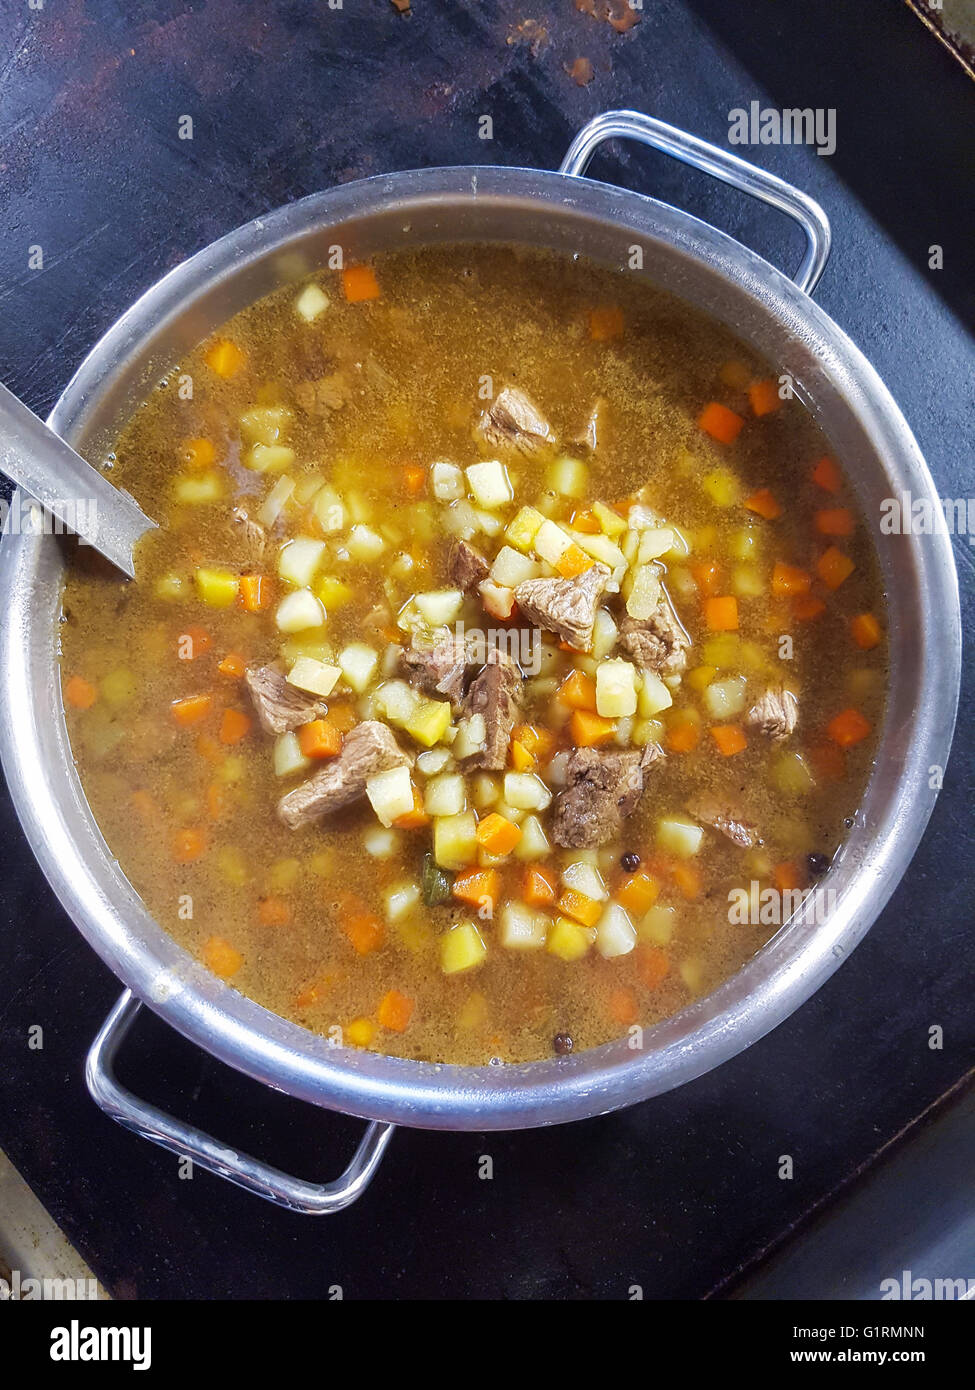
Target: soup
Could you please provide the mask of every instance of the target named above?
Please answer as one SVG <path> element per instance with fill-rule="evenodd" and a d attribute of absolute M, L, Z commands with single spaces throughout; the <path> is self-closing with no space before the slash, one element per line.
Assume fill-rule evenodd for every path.
<path fill-rule="evenodd" d="M 169 373 L 127 425 L 107 466 L 162 527 L 141 542 L 135 583 L 123 581 L 90 552 L 76 551 L 65 582 L 61 635 L 63 686 L 73 750 L 88 801 L 122 869 L 160 923 L 192 954 L 245 995 L 339 1044 L 448 1063 L 523 1062 L 631 1037 L 718 985 L 756 952 L 824 876 L 868 781 L 886 684 L 883 597 L 873 549 L 836 459 L 787 381 L 724 330 L 659 289 L 585 262 L 519 248 L 463 245 L 398 252 L 317 276 L 250 306 Z"/>

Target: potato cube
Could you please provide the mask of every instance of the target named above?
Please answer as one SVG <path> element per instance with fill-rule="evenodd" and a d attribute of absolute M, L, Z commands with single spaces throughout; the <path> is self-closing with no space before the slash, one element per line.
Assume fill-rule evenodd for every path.
<path fill-rule="evenodd" d="M 477 855 L 476 820 L 473 812 L 468 811 L 456 815 L 434 819 L 434 854 L 437 864 L 444 869 L 455 870 L 461 869 L 475 862 Z"/>
<path fill-rule="evenodd" d="M 217 608 L 226 608 L 233 605 L 237 597 L 239 589 L 239 576 L 226 569 L 200 567 L 195 572 L 195 582 L 198 595 L 203 602 L 209 606 Z"/>
<path fill-rule="evenodd" d="M 578 458 L 563 457 L 556 460 L 550 465 L 547 475 L 547 485 L 551 490 L 564 497 L 578 500 L 585 496 L 589 482 L 589 470 L 585 462 Z"/>
<path fill-rule="evenodd" d="M 541 576 L 541 567 L 519 551 L 510 546 L 502 546 L 491 567 L 490 578 L 497 585 L 513 589 L 520 583 Z"/>
<path fill-rule="evenodd" d="M 288 682 L 297 688 L 322 697 L 330 695 L 342 673 L 340 668 L 309 657 L 300 657 L 294 663 L 287 675 Z"/>
<path fill-rule="evenodd" d="M 292 448 L 278 444 L 267 445 L 256 442 L 241 458 L 242 463 L 250 470 L 263 473 L 280 473 L 291 467 L 295 459 L 295 453 Z"/>
<path fill-rule="evenodd" d="M 275 617 L 276 625 L 280 631 L 288 633 L 300 632 L 306 629 L 323 625 L 325 621 L 325 612 L 318 598 L 308 589 L 299 589 L 287 594 L 277 607 Z"/>
<path fill-rule="evenodd" d="M 443 739 L 451 723 L 451 707 L 449 702 L 424 699 L 420 701 L 405 723 L 404 728 L 414 739 L 428 749 Z"/>
<path fill-rule="evenodd" d="M 513 490 L 506 468 L 500 461 L 490 460 L 471 465 L 465 469 L 469 489 L 479 506 L 492 510 L 510 503 L 513 498 Z"/>
<path fill-rule="evenodd" d="M 632 664 L 621 658 L 602 661 L 596 668 L 596 712 L 603 718 L 616 719 L 633 715 L 637 708 L 636 670 Z"/>
<path fill-rule="evenodd" d="M 419 612 L 426 622 L 433 627 L 439 627 L 450 623 L 455 619 L 463 601 L 463 593 L 458 587 L 417 594 L 414 601 Z"/>
<path fill-rule="evenodd" d="M 316 319 L 329 307 L 330 301 L 328 297 L 317 284 L 309 284 L 299 294 L 294 305 L 297 316 L 305 322 L 310 323 Z"/>
<path fill-rule="evenodd" d="M 323 534 L 332 535 L 344 530 L 347 518 L 345 506 L 337 492 L 329 486 L 323 486 L 316 492 L 312 505 L 312 511 Z"/>
<path fill-rule="evenodd" d="M 398 766 L 373 775 L 366 781 L 366 794 L 378 818 L 384 826 L 389 827 L 399 817 L 412 811 L 414 804 L 413 790 L 409 768 L 405 766 Z"/>
<path fill-rule="evenodd" d="M 608 959 L 627 954 L 636 946 L 637 935 L 630 918 L 625 909 L 618 903 L 610 901 L 596 925 L 596 948 L 600 955 Z"/>
<path fill-rule="evenodd" d="M 448 974 L 460 973 L 475 967 L 482 962 L 487 953 L 487 947 L 474 923 L 469 921 L 457 924 L 442 935 L 440 939 L 440 954 L 443 973 Z"/>
<path fill-rule="evenodd" d="M 376 559 L 384 551 L 386 543 L 382 536 L 367 525 L 359 523 L 353 526 L 350 531 L 347 543 L 347 548 L 352 559 L 363 562 L 367 562 Z"/>
<path fill-rule="evenodd" d="M 325 551 L 325 542 L 307 537 L 297 537 L 283 544 L 278 559 L 278 574 L 285 581 L 299 587 L 309 587 L 320 564 Z"/>
<path fill-rule="evenodd" d="M 559 916 L 549 931 L 546 943 L 546 950 L 566 962 L 574 961 L 584 956 L 590 949 L 596 937 L 595 929 L 585 927 L 565 917 Z"/>
<path fill-rule="evenodd" d="M 656 843 L 661 850 L 675 855 L 680 858 L 690 858 L 698 853 L 704 839 L 704 831 L 701 826 L 678 816 L 661 817 L 657 823 Z"/>
<path fill-rule="evenodd" d="M 506 537 L 514 547 L 523 552 L 527 552 L 532 546 L 537 533 L 545 519 L 539 511 L 532 507 L 525 507 L 521 508 L 509 524 L 505 532 Z"/>
<path fill-rule="evenodd" d="M 642 673 L 642 683 L 638 698 L 638 709 L 642 718 L 647 719 L 672 706 L 673 702 L 671 691 L 657 673 L 646 669 Z"/>
<path fill-rule="evenodd" d="M 431 482 L 434 497 L 440 501 L 456 501 L 464 496 L 464 482 L 462 470 L 456 465 L 446 460 L 440 460 L 433 463 L 431 470 Z"/>
<path fill-rule="evenodd" d="M 543 824 L 537 815 L 529 814 L 521 822 L 522 836 L 513 852 L 516 859 L 525 863 L 547 858 L 552 853 L 552 847 L 547 837 Z"/>
<path fill-rule="evenodd" d="M 569 863 L 562 871 L 562 882 L 568 888 L 595 902 L 606 900 L 609 895 L 602 877 L 596 866 L 581 858 L 578 858 Z"/>
<path fill-rule="evenodd" d="M 500 930 L 501 945 L 508 949 L 538 949 L 545 945 L 550 920 L 546 914 L 517 901 L 513 901 L 506 904 L 501 913 Z"/>
<path fill-rule="evenodd" d="M 402 881 L 387 889 L 385 895 L 386 912 L 387 920 L 393 923 L 401 921 L 420 905 L 421 897 L 421 889 L 417 883 L 409 881 Z"/>
<path fill-rule="evenodd" d="M 297 736 L 294 732 L 289 731 L 279 736 L 275 741 L 273 753 L 273 765 L 275 773 L 278 777 L 288 776 L 311 766 L 311 760 L 302 753 Z"/>
<path fill-rule="evenodd" d="M 345 647 L 338 657 L 338 664 L 347 683 L 356 693 L 363 693 L 375 674 L 379 659 L 378 654 L 374 649 L 363 643 L 352 643 Z"/>
<path fill-rule="evenodd" d="M 533 546 L 537 554 L 548 563 L 555 566 L 564 553 L 572 543 L 571 538 L 563 529 L 551 520 L 545 520 L 538 529 L 533 541 Z"/>
<path fill-rule="evenodd" d="M 433 817 L 448 817 L 461 814 L 467 807 L 465 778 L 459 773 L 443 773 L 431 778 L 426 784 L 424 790 L 424 810 Z"/>

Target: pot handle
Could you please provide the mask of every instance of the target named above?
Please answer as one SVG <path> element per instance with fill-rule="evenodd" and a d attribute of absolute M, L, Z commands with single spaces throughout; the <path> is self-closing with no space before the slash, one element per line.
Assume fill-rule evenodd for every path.
<path fill-rule="evenodd" d="M 142 1006 L 130 990 L 123 991 L 92 1044 L 86 1060 L 85 1079 L 92 1098 L 105 1113 L 126 1128 L 180 1156 L 188 1157 L 205 1169 L 277 1205 L 299 1213 L 314 1215 L 331 1214 L 351 1205 L 361 1196 L 375 1174 L 395 1126 L 371 1121 L 350 1163 L 338 1179 L 319 1185 L 289 1175 L 246 1154 L 225 1147 L 199 1129 L 138 1098 L 119 1084 L 114 1072 L 114 1058 Z"/>
<path fill-rule="evenodd" d="M 723 181 L 783 212 L 799 224 L 806 236 L 807 246 L 801 263 L 793 278 L 800 290 L 810 295 L 820 280 L 828 259 L 831 243 L 831 228 L 825 212 L 815 200 L 778 177 L 694 135 L 638 111 L 618 110 L 601 114 L 586 124 L 575 137 L 558 171 L 573 177 L 582 177 L 599 145 L 612 138 L 629 138 L 651 146 Z"/>

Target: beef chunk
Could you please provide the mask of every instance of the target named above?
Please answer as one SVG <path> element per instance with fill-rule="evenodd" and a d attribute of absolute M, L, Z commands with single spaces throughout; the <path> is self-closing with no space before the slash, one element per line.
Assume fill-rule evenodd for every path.
<path fill-rule="evenodd" d="M 294 394 L 296 402 L 301 409 L 308 414 L 319 417 L 323 417 L 342 408 L 351 394 L 351 387 L 345 372 L 338 370 L 314 380 L 297 382 L 294 387 Z"/>
<path fill-rule="evenodd" d="M 478 715 L 484 720 L 485 738 L 484 746 L 460 761 L 465 770 L 477 768 L 498 772 L 505 767 L 511 733 L 520 713 L 519 702 L 522 680 L 519 668 L 507 653 L 497 648 L 491 648 L 487 654 L 487 662 L 470 686 L 463 704 L 461 716 L 462 722 Z"/>
<path fill-rule="evenodd" d="M 489 575 L 489 566 L 487 560 L 473 547 L 465 541 L 458 541 L 452 546 L 448 560 L 448 573 L 452 582 L 466 592 L 470 593 L 476 590 L 478 585 Z"/>
<path fill-rule="evenodd" d="M 281 670 L 273 665 L 248 668 L 245 673 L 245 679 L 262 728 L 270 734 L 279 735 L 322 716 L 327 708 L 320 700 L 290 684 Z"/>
<path fill-rule="evenodd" d="M 435 698 L 448 698 L 456 708 L 463 702 L 465 674 L 469 659 L 465 639 L 454 634 L 448 634 L 431 646 L 419 645 L 416 640 L 400 654 L 400 662 L 404 671 L 415 686 Z"/>
<path fill-rule="evenodd" d="M 663 675 L 675 674 L 683 671 L 687 664 L 687 651 L 691 643 L 666 598 L 662 597 L 656 609 L 648 619 L 624 618 L 620 626 L 620 647 L 639 665 Z"/>
<path fill-rule="evenodd" d="M 766 736 L 773 742 L 781 742 L 788 738 L 796 727 L 798 715 L 798 703 L 794 694 L 781 686 L 769 688 L 762 697 L 749 711 L 745 720 L 746 727 Z"/>
<path fill-rule="evenodd" d="M 231 513 L 235 535 L 248 558 L 256 560 L 263 558 L 267 538 L 264 526 L 252 519 L 244 507 L 238 506 L 233 508 Z"/>
<path fill-rule="evenodd" d="M 743 848 L 750 848 L 761 843 L 761 837 L 755 823 L 749 819 L 740 807 L 726 803 L 714 796 L 703 794 L 687 803 L 687 809 L 696 819 L 718 831 L 735 844 Z"/>
<path fill-rule="evenodd" d="M 284 795 L 278 803 L 278 816 L 291 830 L 313 822 L 322 816 L 347 806 L 364 794 L 367 780 L 374 775 L 396 766 L 409 765 L 411 759 L 399 747 L 387 726 L 379 721 L 367 720 L 354 727 L 345 738 L 340 754 L 298 786 Z"/>
<path fill-rule="evenodd" d="M 547 421 L 528 396 L 516 387 L 505 387 L 498 395 L 487 412 L 480 419 L 478 429 L 485 441 L 493 447 L 513 446 L 526 455 L 532 453 L 542 446 L 554 442 L 555 437 Z"/>
<path fill-rule="evenodd" d="M 535 579 L 522 582 L 515 590 L 515 598 L 521 610 L 530 621 L 553 632 L 577 650 L 585 651 L 590 648 L 598 603 L 610 577 L 610 569 L 597 562 L 581 574 L 571 579 Z"/>
<path fill-rule="evenodd" d="M 641 750 L 602 750 L 591 748 L 579 748 L 573 751 L 567 762 L 567 784 L 556 800 L 552 833 L 554 841 L 561 846 L 573 848 L 600 846 L 620 835 L 623 820 L 633 812 L 644 791 L 645 775 L 650 767 L 666 757 L 659 745 L 652 744 Z"/>

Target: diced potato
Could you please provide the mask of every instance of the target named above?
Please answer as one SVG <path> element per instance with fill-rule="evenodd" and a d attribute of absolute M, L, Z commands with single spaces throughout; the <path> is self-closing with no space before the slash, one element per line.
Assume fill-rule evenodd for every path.
<path fill-rule="evenodd" d="M 239 426 L 242 439 L 247 444 L 258 444 L 269 446 L 277 443 L 293 419 L 292 413 L 285 405 L 257 406 L 245 412 L 239 418 Z"/>
<path fill-rule="evenodd" d="M 561 496 L 573 499 L 579 499 L 585 496 L 589 482 L 589 470 L 585 462 L 580 459 L 571 457 L 563 457 L 554 461 L 548 469 L 546 481 L 549 488 Z"/>
<path fill-rule="evenodd" d="M 605 901 L 609 895 L 603 879 L 597 867 L 587 860 L 580 857 L 574 859 L 563 868 L 561 876 L 563 884 L 595 902 Z"/>
<path fill-rule="evenodd" d="M 614 578 L 619 579 L 626 568 L 627 560 L 621 548 L 605 535 L 573 531 L 571 538 L 585 553 L 604 564 L 613 572 Z"/>
<path fill-rule="evenodd" d="M 392 829 L 381 826 L 376 826 L 367 830 L 363 835 L 363 848 L 373 857 L 379 859 L 390 859 L 398 853 L 401 843 L 400 836 Z"/>
<path fill-rule="evenodd" d="M 596 925 L 596 948 L 600 955 L 608 959 L 627 954 L 632 951 L 636 943 L 637 935 L 630 918 L 625 909 L 619 903 L 609 902 Z"/>
<path fill-rule="evenodd" d="M 551 520 L 545 519 L 539 527 L 534 537 L 533 546 L 537 554 L 549 564 L 555 566 L 561 557 L 573 542 L 570 536 L 559 526 Z"/>
<path fill-rule="evenodd" d="M 299 632 L 282 643 L 280 653 L 283 660 L 290 665 L 304 657 L 329 665 L 334 664 L 332 659 L 334 654 L 332 645 L 327 641 L 321 628 L 314 628 Z"/>
<path fill-rule="evenodd" d="M 513 901 L 506 904 L 501 913 L 500 928 L 500 944 L 507 949 L 538 949 L 545 945 L 550 920 L 546 914 L 517 901 Z"/>
<path fill-rule="evenodd" d="M 374 676 L 378 665 L 379 655 L 374 649 L 363 643 L 351 643 L 342 650 L 337 658 L 338 664 L 347 683 L 357 693 L 363 693 Z"/>
<path fill-rule="evenodd" d="M 592 654 L 596 660 L 602 660 L 610 654 L 616 643 L 618 635 L 618 629 L 610 613 L 605 608 L 598 608 L 596 615 L 593 631 Z"/>
<path fill-rule="evenodd" d="M 512 807 L 523 810 L 536 811 L 545 810 L 551 803 L 552 795 L 545 783 L 532 772 L 509 772 L 505 774 L 503 784 L 505 801 Z"/>
<path fill-rule="evenodd" d="M 225 881 L 236 887 L 243 887 L 248 881 L 250 876 L 247 859 L 241 850 L 232 846 L 222 846 L 217 850 L 216 861 L 218 870 Z"/>
<path fill-rule="evenodd" d="M 478 513 L 465 498 L 450 503 L 443 515 L 443 524 L 448 533 L 458 538 L 468 540 L 483 530 L 483 517 L 485 513 Z"/>
<path fill-rule="evenodd" d="M 699 994 L 703 991 L 704 977 L 704 971 L 703 964 L 699 957 L 688 957 L 679 964 L 679 973 L 684 984 L 692 994 Z"/>
<path fill-rule="evenodd" d="M 711 682 L 703 692 L 703 701 L 708 715 L 716 720 L 729 719 L 743 710 L 746 702 L 746 683 L 743 677 L 733 675 Z"/>
<path fill-rule="evenodd" d="M 417 769 L 427 777 L 431 777 L 446 770 L 453 762 L 452 756 L 448 750 L 443 748 L 433 748 L 418 755 L 416 762 Z"/>
<path fill-rule="evenodd" d="M 351 528 L 347 542 L 347 548 L 350 556 L 355 560 L 362 562 L 374 561 L 385 549 L 386 543 L 382 535 L 365 524 L 359 523 Z"/>
<path fill-rule="evenodd" d="M 113 708 L 122 708 L 133 700 L 139 688 L 139 683 L 133 671 L 127 667 L 118 667 L 107 674 L 99 684 L 99 690 L 104 700 Z"/>
<path fill-rule="evenodd" d="M 295 481 L 293 501 L 300 506 L 305 506 L 316 496 L 323 486 L 322 476 L 318 473 L 301 474 Z"/>
<path fill-rule="evenodd" d="M 511 546 L 502 546 L 491 567 L 490 576 L 495 584 L 513 589 L 520 583 L 541 576 L 541 569 L 538 564 Z"/>
<path fill-rule="evenodd" d="M 308 589 L 299 589 L 286 595 L 277 608 L 275 616 L 276 625 L 280 631 L 288 633 L 300 632 L 306 629 L 323 625 L 325 621 L 325 612 L 318 598 Z"/>
<path fill-rule="evenodd" d="M 458 587 L 417 594 L 414 601 L 418 610 L 427 623 L 433 627 L 447 625 L 454 621 L 460 609 L 464 595 Z"/>
<path fill-rule="evenodd" d="M 190 474 L 177 479 L 174 488 L 175 501 L 186 504 L 196 505 L 216 502 L 222 500 L 225 494 L 226 486 L 224 476 L 215 470 L 210 470 L 201 474 Z"/>
<path fill-rule="evenodd" d="M 747 564 L 739 564 L 733 568 L 731 579 L 731 587 L 734 594 L 742 598 L 755 598 L 762 597 L 766 591 L 765 581 L 761 572 L 756 566 Z"/>
<path fill-rule="evenodd" d="M 417 883 L 410 881 L 401 881 L 387 889 L 384 896 L 387 920 L 393 924 L 404 919 L 420 905 L 421 897 L 421 889 Z"/>
<path fill-rule="evenodd" d="M 451 723 L 451 707 L 449 702 L 443 702 L 424 698 L 416 707 L 405 723 L 404 728 L 416 741 L 429 748 L 443 739 Z"/>
<path fill-rule="evenodd" d="M 498 800 L 501 793 L 498 779 L 490 774 L 481 772 L 476 774 L 473 779 L 471 785 L 472 800 L 475 807 L 480 811 L 492 807 Z"/>
<path fill-rule="evenodd" d="M 620 658 L 601 661 L 596 669 L 596 712 L 603 718 L 615 719 L 633 715 L 637 708 L 636 668 L 629 662 Z"/>
<path fill-rule="evenodd" d="M 513 489 L 505 466 L 498 460 L 489 460 L 470 465 L 465 470 L 470 491 L 480 506 L 492 510 L 508 504 L 513 500 Z"/>
<path fill-rule="evenodd" d="M 735 531 L 730 539 L 729 546 L 729 551 L 731 558 L 741 561 L 751 561 L 756 559 L 760 551 L 761 534 L 758 528 L 753 526 L 746 526 Z"/>
<path fill-rule="evenodd" d="M 477 857 L 476 819 L 472 810 L 455 815 L 434 819 L 434 854 L 437 864 L 443 869 L 458 870 L 474 863 Z"/>
<path fill-rule="evenodd" d="M 256 515 L 257 519 L 262 525 L 269 527 L 273 525 L 287 504 L 295 489 L 295 482 L 289 475 L 283 475 L 276 480 Z"/>
<path fill-rule="evenodd" d="M 177 574 L 172 573 L 161 576 L 154 585 L 154 593 L 156 597 L 168 601 L 174 601 L 187 596 L 187 584 L 183 577 Z"/>
<path fill-rule="evenodd" d="M 297 736 L 294 732 L 290 731 L 279 735 L 274 743 L 273 764 L 276 775 L 280 777 L 291 775 L 307 768 L 311 765 L 311 759 L 307 758 L 301 751 Z"/>
<path fill-rule="evenodd" d="M 658 674 L 645 668 L 642 674 L 642 683 L 638 698 L 638 708 L 640 716 L 647 719 L 672 706 L 673 702 L 671 692 Z"/>
<path fill-rule="evenodd" d="M 366 795 L 383 826 L 390 827 L 397 818 L 412 812 L 414 804 L 413 788 L 409 768 L 405 766 L 398 766 L 373 775 L 366 781 Z"/>
<path fill-rule="evenodd" d="M 662 742 L 665 732 L 664 724 L 659 720 L 648 718 L 642 718 L 635 721 L 631 736 L 631 742 L 637 747 L 645 747 L 649 744 Z"/>
<path fill-rule="evenodd" d="M 535 508 L 526 506 L 521 508 L 507 527 L 505 535 L 512 545 L 522 552 L 526 552 L 531 549 L 536 535 L 545 520 L 544 516 Z"/>
<path fill-rule="evenodd" d="M 649 528 L 641 532 L 637 559 L 639 564 L 644 565 L 655 559 L 666 554 L 674 547 L 674 532 L 669 528 Z"/>
<path fill-rule="evenodd" d="M 623 534 L 627 528 L 627 521 L 616 512 L 601 502 L 597 501 L 593 503 L 592 510 L 606 536 L 612 539 L 617 538 Z"/>
<path fill-rule="evenodd" d="M 733 668 L 738 664 L 740 645 L 739 635 L 734 632 L 725 632 L 706 639 L 702 646 L 701 655 L 703 663 L 721 669 Z"/>
<path fill-rule="evenodd" d="M 553 851 L 542 823 L 538 816 L 529 813 L 521 822 L 522 835 L 513 852 L 515 858 L 522 862 L 529 862 L 547 858 Z"/>
<path fill-rule="evenodd" d="M 309 284 L 300 293 L 295 301 L 295 311 L 298 317 L 307 323 L 314 322 L 329 306 L 330 302 L 329 298 L 317 284 Z"/>
<path fill-rule="evenodd" d="M 776 755 L 771 765 L 771 777 L 777 788 L 784 793 L 794 795 L 804 795 L 813 790 L 815 783 L 813 776 L 807 764 L 800 754 L 784 750 Z"/>
<path fill-rule="evenodd" d="M 339 495 L 334 489 L 327 485 L 320 488 L 315 495 L 312 505 L 312 511 L 323 534 L 331 535 L 342 531 L 346 525 L 346 508 Z"/>
<path fill-rule="evenodd" d="M 656 836 L 657 846 L 666 853 L 671 853 L 680 858 L 690 858 L 698 853 L 704 840 L 704 829 L 699 825 L 680 816 L 671 816 L 658 818 Z"/>
<path fill-rule="evenodd" d="M 500 534 L 504 525 L 504 521 L 486 509 L 476 509 L 475 514 L 479 530 L 483 532 L 490 537 L 494 537 Z"/>
<path fill-rule="evenodd" d="M 676 912 L 674 907 L 660 904 L 656 904 L 648 910 L 637 925 L 637 935 L 639 940 L 653 945 L 664 946 L 669 943 L 673 935 L 676 923 Z"/>
<path fill-rule="evenodd" d="M 327 613 L 335 611 L 347 605 L 354 596 L 354 591 L 351 586 L 333 576 L 322 576 L 314 582 L 314 591 L 324 605 Z"/>
<path fill-rule="evenodd" d="M 459 762 L 485 748 L 487 736 L 486 724 L 483 715 L 476 713 L 458 722 L 456 738 L 452 746 L 453 755 Z"/>
<path fill-rule="evenodd" d="M 383 682 L 376 690 L 374 701 L 377 714 L 390 722 L 403 727 L 414 712 L 422 697 L 406 681 L 395 679 Z"/>
<path fill-rule="evenodd" d="M 351 489 L 346 495 L 347 508 L 351 519 L 354 523 L 369 524 L 373 522 L 374 509 L 372 503 L 360 492 Z"/>
<path fill-rule="evenodd" d="M 320 564 L 325 551 L 325 542 L 311 538 L 299 536 L 285 543 L 281 549 L 278 559 L 278 573 L 280 578 L 298 587 L 309 587 Z"/>
<path fill-rule="evenodd" d="M 491 579 L 486 579 L 479 584 L 478 591 L 485 609 L 489 614 L 503 621 L 508 619 L 513 613 L 515 604 L 514 591 L 510 588 L 494 583 Z"/>
<path fill-rule="evenodd" d="M 424 810 L 433 817 L 448 817 L 461 814 L 467 809 L 466 786 L 464 777 L 458 773 L 444 773 L 430 779 L 426 784 L 424 790 Z"/>
<path fill-rule="evenodd" d="M 715 505 L 725 508 L 732 507 L 741 499 L 741 488 L 737 476 L 728 469 L 720 468 L 707 473 L 702 480 L 702 486 L 706 494 Z"/>
<path fill-rule="evenodd" d="M 194 579 L 199 598 L 210 607 L 225 608 L 232 606 L 236 600 L 239 589 L 239 576 L 226 569 L 199 567 L 195 572 Z"/>
<path fill-rule="evenodd" d="M 263 473 L 282 473 L 294 464 L 295 452 L 292 448 L 278 444 L 269 444 L 255 443 L 241 458 L 242 463 L 250 470 Z"/>
<path fill-rule="evenodd" d="M 438 460 L 431 467 L 431 484 L 434 497 L 441 501 L 454 501 L 463 497 L 465 490 L 462 470 L 456 465 L 446 460 Z"/>
<path fill-rule="evenodd" d="M 469 921 L 457 924 L 442 935 L 440 939 L 440 953 L 442 970 L 446 974 L 460 973 L 475 967 L 482 962 L 487 953 L 487 947 L 474 923 Z"/>
<path fill-rule="evenodd" d="M 568 918 L 559 916 L 550 930 L 545 944 L 548 952 L 567 962 L 574 961 L 584 956 L 590 949 L 596 937 L 595 929 L 584 927 Z"/>
<path fill-rule="evenodd" d="M 329 696 L 343 673 L 340 668 L 309 657 L 300 657 L 293 665 L 287 675 L 288 682 L 298 688 L 324 698 Z"/>
<path fill-rule="evenodd" d="M 629 616 L 638 620 L 644 620 L 650 617 L 658 605 L 661 595 L 661 589 L 659 573 L 653 565 L 645 565 L 634 568 L 626 597 L 626 609 Z"/>

